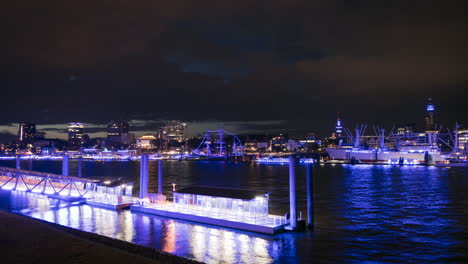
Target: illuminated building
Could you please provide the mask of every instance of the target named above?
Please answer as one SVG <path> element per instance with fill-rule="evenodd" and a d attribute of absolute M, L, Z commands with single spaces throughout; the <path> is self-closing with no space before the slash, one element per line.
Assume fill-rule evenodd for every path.
<path fill-rule="evenodd" d="M 434 115 L 435 107 L 433 103 L 431 98 L 429 98 L 429 101 L 426 107 L 425 126 L 426 131 L 431 131 L 435 130 L 435 126 Z"/>
<path fill-rule="evenodd" d="M 287 150 L 286 144 L 287 140 L 285 136 L 282 134 L 278 135 L 280 136 L 273 137 L 270 141 L 270 150 L 273 152 L 282 152 Z"/>
<path fill-rule="evenodd" d="M 258 148 L 257 147 L 257 143 L 258 143 L 256 139 L 252 139 L 254 140 L 247 140 L 245 144 L 244 145 L 244 151 L 247 152 L 256 152 Z"/>
<path fill-rule="evenodd" d="M 140 149 L 144 149 L 148 150 L 154 148 L 155 145 L 154 145 L 156 138 L 155 136 L 151 135 L 145 135 L 143 136 L 138 138 L 137 141 L 137 147 Z"/>
<path fill-rule="evenodd" d="M 51 153 L 51 147 L 50 149 L 51 144 L 49 140 L 36 140 L 35 142 L 34 140 L 33 146 L 36 150 L 36 153 L 41 154 L 45 153 L 47 155 Z"/>
<path fill-rule="evenodd" d="M 298 148 L 302 150 L 307 152 L 312 151 L 318 148 L 321 144 L 321 140 L 315 139 L 317 138 L 313 135 L 310 135 L 304 139 L 300 139 L 298 142 Z"/>
<path fill-rule="evenodd" d="M 249 135 L 250 139 L 247 139 L 244 144 L 243 147 L 244 152 L 263 152 L 267 151 L 269 146 L 269 142 L 265 140 L 267 140 L 264 135 Z"/>
<path fill-rule="evenodd" d="M 20 123 L 19 125 L 18 134 L 18 138 L 20 143 L 30 143 L 35 139 L 36 135 L 36 124 L 30 123 Z"/>
<path fill-rule="evenodd" d="M 468 152 L 468 129 L 464 129 L 466 130 L 459 130 L 458 133 L 458 149 L 463 152 Z"/>
<path fill-rule="evenodd" d="M 398 125 L 397 132 L 398 135 L 401 135 L 410 134 L 414 132 L 415 124 L 413 123 L 408 123 L 406 124 L 402 124 Z"/>
<path fill-rule="evenodd" d="M 185 150 L 185 131 L 187 124 L 183 122 L 175 120 L 167 121 L 165 126 L 161 128 L 158 134 L 158 140 L 159 150 L 171 151 L 175 151 L 177 152 Z"/>
<path fill-rule="evenodd" d="M 129 126 L 128 122 L 121 120 L 117 121 L 112 121 L 108 124 L 107 129 L 107 144 L 109 147 L 113 147 L 127 145 L 129 144 Z"/>
<path fill-rule="evenodd" d="M 75 148 L 79 148 L 82 146 L 83 142 L 83 133 L 84 125 L 81 123 L 69 123 L 68 128 L 68 141 L 70 148 L 74 149 Z"/>
<path fill-rule="evenodd" d="M 171 121 L 167 121 L 166 125 L 162 129 L 162 138 L 167 142 L 175 141 L 181 143 L 184 141 L 185 129 L 187 124 L 180 121 L 174 120 L 169 120 Z"/>
<path fill-rule="evenodd" d="M 295 140 L 290 140 L 292 139 L 288 140 L 285 144 L 286 147 L 288 151 L 292 151 L 293 152 L 297 150 L 298 146 L 299 146 L 297 141 Z"/>

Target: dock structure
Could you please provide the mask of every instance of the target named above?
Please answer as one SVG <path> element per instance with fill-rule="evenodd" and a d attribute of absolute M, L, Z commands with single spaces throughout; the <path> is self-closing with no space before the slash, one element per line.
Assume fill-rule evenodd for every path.
<path fill-rule="evenodd" d="M 86 203 L 93 206 L 113 210 L 119 210 L 129 208 L 132 203 L 134 199 L 132 191 L 133 189 L 133 183 L 129 182 L 125 182 L 118 179 L 113 181 L 106 181 L 98 185 L 96 185 L 93 191 L 93 196 L 87 199 L 86 198 Z"/>
<path fill-rule="evenodd" d="M 67 176 L 55 174 L 10 168 L 0 167 L 0 189 L 37 193 L 46 195 L 50 198 L 58 199 L 73 202 L 85 202 L 90 205 L 108 209 L 119 210 L 117 209 L 129 208 L 133 201 L 132 191 L 133 187 L 133 183 L 118 181 L 101 182 L 97 180 Z"/>
<path fill-rule="evenodd" d="M 62 199 L 71 201 L 74 200 L 84 200 L 84 199 L 92 196 L 92 193 L 99 181 L 95 180 L 61 175 L 48 173 L 2 167 L 0 167 L 0 189 L 24 191 L 45 194 L 52 198 Z"/>
<path fill-rule="evenodd" d="M 268 193 L 246 190 L 222 188 L 193 186 L 174 191 L 174 202 L 162 202 L 148 203 L 144 201 L 139 204 L 130 206 L 132 211 L 179 219 L 237 229 L 247 231 L 272 235 L 281 231 L 288 223 L 285 217 L 272 215 L 268 214 Z"/>

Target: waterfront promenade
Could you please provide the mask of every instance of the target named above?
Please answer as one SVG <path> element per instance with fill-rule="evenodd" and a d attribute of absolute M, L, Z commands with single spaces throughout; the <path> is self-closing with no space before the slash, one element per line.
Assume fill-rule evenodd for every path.
<path fill-rule="evenodd" d="M 44 263 L 52 264 L 55 263 L 85 263 L 90 264 L 97 263 L 101 264 L 110 263 L 130 263 L 134 264 L 159 263 L 197 263 L 190 260 L 164 253 L 152 251 L 152 257 L 148 257 L 148 253 L 151 249 L 135 245 L 129 247 L 129 243 L 92 234 L 80 231 L 67 230 L 67 228 L 58 226 L 35 219 L 23 216 L 0 211 L 0 253 L 2 257 L 1 264 Z"/>

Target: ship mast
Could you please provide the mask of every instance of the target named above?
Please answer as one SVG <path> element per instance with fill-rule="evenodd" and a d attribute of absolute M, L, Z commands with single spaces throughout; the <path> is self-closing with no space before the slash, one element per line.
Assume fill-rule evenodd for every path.
<path fill-rule="evenodd" d="M 381 134 L 379 143 L 380 147 L 381 150 L 385 149 L 385 130 L 383 129 L 381 129 Z"/>
<path fill-rule="evenodd" d="M 361 125 L 360 128 L 357 124 L 356 126 L 355 133 L 354 148 L 358 149 L 360 146 L 360 137 L 364 135 L 365 130 L 367 126 L 365 125 Z"/>
<path fill-rule="evenodd" d="M 360 131 L 358 126 L 356 126 L 355 133 L 354 149 L 355 147 L 356 149 L 360 147 Z"/>
<path fill-rule="evenodd" d="M 222 127 L 219 131 L 219 156 L 223 156 L 224 142 L 224 130 Z"/>

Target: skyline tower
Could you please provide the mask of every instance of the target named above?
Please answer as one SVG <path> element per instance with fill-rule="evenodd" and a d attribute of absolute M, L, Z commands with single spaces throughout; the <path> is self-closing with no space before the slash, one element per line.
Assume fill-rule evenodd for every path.
<path fill-rule="evenodd" d="M 123 120 L 118 120 L 120 121 L 111 121 L 107 126 L 107 136 L 108 146 L 112 147 L 120 145 L 120 146 L 125 145 L 129 143 L 129 124 L 128 122 Z"/>
<path fill-rule="evenodd" d="M 71 148 L 75 148 L 76 149 L 81 147 L 83 143 L 83 135 L 84 125 L 81 123 L 69 123 L 68 128 L 68 141 Z"/>
<path fill-rule="evenodd" d="M 343 129 L 340 118 L 338 116 L 337 120 L 335 130 L 336 137 L 339 138 L 342 136 Z"/>
<path fill-rule="evenodd" d="M 20 143 L 30 143 L 35 139 L 36 135 L 36 124 L 32 123 L 19 123 L 18 134 L 18 139 Z"/>
<path fill-rule="evenodd" d="M 343 129 L 342 122 L 340 118 L 340 112 L 337 112 L 337 118 L 336 122 L 335 129 L 332 133 L 331 137 L 336 139 L 340 139 L 341 138 L 343 133 Z"/>
<path fill-rule="evenodd" d="M 427 131 L 431 131 L 435 130 L 435 122 L 434 117 L 435 107 L 433 103 L 432 102 L 432 98 L 429 98 L 428 103 L 426 107 L 425 126 L 425 130 Z"/>
<path fill-rule="evenodd" d="M 165 126 L 162 129 L 162 135 L 163 139 L 167 142 L 174 141 L 181 143 L 184 141 L 185 137 L 185 132 L 187 124 L 181 121 L 175 120 L 170 120 L 168 121 L 167 121 Z"/>

